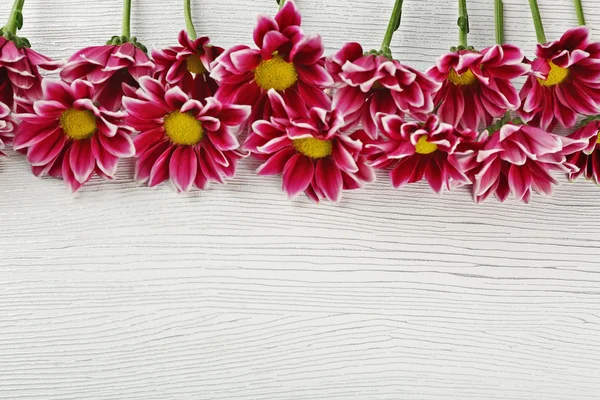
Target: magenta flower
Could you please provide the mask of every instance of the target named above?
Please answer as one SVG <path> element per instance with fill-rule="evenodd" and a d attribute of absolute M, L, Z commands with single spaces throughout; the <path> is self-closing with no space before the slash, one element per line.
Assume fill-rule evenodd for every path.
<path fill-rule="evenodd" d="M 273 19 L 267 16 L 260 16 L 254 32 L 254 41 L 259 49 L 253 49 L 243 45 L 237 45 L 227 50 L 216 60 L 211 76 L 221 85 L 216 95 L 220 101 L 252 105 L 252 113 L 248 123 L 261 119 L 269 119 L 271 111 L 267 93 L 272 88 L 281 93 L 292 104 L 305 103 L 309 106 L 329 107 L 330 99 L 322 90 L 332 84 L 333 80 L 324 67 L 322 39 L 318 36 L 312 37 L 305 36 L 300 28 L 301 17 L 293 1 L 289 0 Z"/>
<path fill-rule="evenodd" d="M 43 99 L 33 102 L 33 113 L 23 113 L 16 115 L 21 121 L 15 132 L 14 150 L 26 150 L 28 160 L 36 176 L 47 175 L 64 179 L 70 190 L 74 193 L 95 174 L 112 180 L 116 172 L 118 162 L 120 158 L 133 156 L 135 150 L 130 135 L 133 131 L 122 124 L 123 112 L 112 112 L 96 105 L 92 100 L 94 96 L 94 88 L 89 82 L 77 80 L 69 85 L 61 81 L 45 79 L 42 83 Z"/>
<path fill-rule="evenodd" d="M 340 132 L 345 123 L 340 112 L 336 110 L 331 111 L 317 107 L 300 111 L 286 103 L 282 95 L 274 90 L 269 90 L 268 95 L 274 113 L 270 120 L 258 120 L 252 126 L 252 130 L 244 145 L 255 157 L 265 161 L 257 170 L 258 175 L 283 175 L 283 189 L 290 198 L 294 198 L 303 191 L 309 199 L 315 202 L 325 199 L 336 202 L 341 199 L 342 191 L 360 188 L 366 182 L 372 182 L 375 178 L 373 170 L 368 166 L 362 153 L 363 145 L 360 141 L 350 135 Z"/>
<path fill-rule="evenodd" d="M 238 126 L 246 120 L 250 112 L 250 107 L 223 103 L 213 97 L 201 99 L 191 98 L 178 86 L 171 87 L 149 77 L 142 77 L 139 82 L 140 86 L 136 94 L 138 98 L 125 97 L 123 103 L 129 114 L 128 123 L 141 133 L 135 138 L 136 156 L 135 176 L 138 181 L 147 182 L 152 187 L 170 179 L 178 193 L 188 191 L 194 186 L 203 190 L 209 181 L 224 183 L 224 178 L 234 177 L 237 160 L 243 157 L 243 153 L 238 150 L 239 144 L 230 127 Z"/>
<path fill-rule="evenodd" d="M 558 123 L 567 128 L 574 126 L 576 122 L 578 114 L 587 115 L 594 115 L 600 112 L 600 43 L 590 43 L 589 32 L 586 27 L 576 27 L 569 30 L 557 41 L 537 45 L 535 52 L 537 58 L 532 63 L 532 72 L 522 89 L 520 93 L 522 104 L 518 115 L 525 121 L 546 130 L 552 130 Z"/>
<path fill-rule="evenodd" d="M 388 115 L 378 114 L 379 126 L 385 138 L 367 146 L 378 150 L 379 156 L 371 163 L 374 168 L 391 168 L 390 175 L 392 184 L 396 189 L 408 184 L 418 182 L 425 178 L 433 190 L 440 194 L 444 186 L 449 190 L 452 183 L 459 184 L 471 183 L 458 166 L 453 154 L 460 142 L 459 136 L 452 126 L 441 122 L 437 116 L 432 115 L 423 123 L 415 122 L 405 123 L 398 115 Z"/>
<path fill-rule="evenodd" d="M 575 152 L 567 157 L 567 163 L 575 165 L 580 170 L 569 173 L 569 180 L 577 180 L 582 175 L 588 180 L 593 179 L 600 186 L 600 121 L 594 120 L 572 133 L 569 137 L 575 140 L 582 140 L 586 144 L 585 148 L 580 151 Z"/>
<path fill-rule="evenodd" d="M 61 66 L 61 62 L 52 60 L 34 51 L 27 47 L 20 48 L 12 41 L 8 40 L 4 37 L 0 35 L 0 102 L 6 104 L 9 108 L 14 109 L 15 105 L 13 98 L 15 95 L 29 99 L 34 100 L 41 98 L 42 94 L 41 85 L 42 78 L 39 72 L 39 68 L 47 70 L 54 70 Z"/>
<path fill-rule="evenodd" d="M 72 82 L 78 79 L 83 79 L 92 83 L 95 87 L 94 100 L 107 109 L 113 111 L 119 110 L 124 92 L 123 84 L 136 88 L 139 87 L 138 82 L 140 77 L 149 75 L 153 72 L 154 65 L 145 52 L 130 42 L 119 45 L 92 46 L 82 49 L 71 56 L 60 74 L 61 78 L 67 82 Z"/>
<path fill-rule="evenodd" d="M 585 143 L 579 140 L 575 140 L 549 133 L 538 128 L 524 125 L 520 126 L 509 124 L 504 126 L 498 131 L 486 138 L 482 149 L 475 154 L 475 167 L 472 171 L 474 177 L 473 194 L 474 200 L 478 203 L 483 201 L 493 193 L 502 202 L 506 201 L 512 192 L 517 199 L 526 203 L 530 201 L 532 191 L 549 196 L 552 192 L 552 186 L 558 182 L 549 174 L 553 171 L 573 172 L 577 171 L 577 167 L 568 162 L 566 156 L 585 147 Z"/>
<path fill-rule="evenodd" d="M 210 77 L 212 63 L 223 52 L 223 48 L 211 45 L 209 37 L 201 37 L 195 40 L 190 40 L 186 31 L 182 30 L 178 36 L 179 45 L 173 46 L 160 50 L 153 50 L 152 55 L 156 65 L 154 77 L 159 80 L 173 86 L 178 85 L 192 97 L 201 98 L 213 96 L 218 88 L 216 81 Z"/>
<path fill-rule="evenodd" d="M 12 143 L 13 131 L 14 127 L 16 126 L 16 122 L 13 118 L 11 114 L 11 109 L 5 104 L 0 102 L 0 156 L 6 155 L 1 151 L 6 144 Z"/>
<path fill-rule="evenodd" d="M 392 60 L 382 55 L 369 54 L 365 55 L 362 46 L 357 43 L 347 43 L 342 49 L 328 59 L 326 65 L 328 70 L 335 80 L 337 89 L 333 99 L 333 107 L 342 112 L 349 129 L 360 123 L 371 138 L 377 138 L 377 130 L 376 117 L 377 113 L 393 114 L 401 116 L 407 114 L 416 119 L 424 120 L 434 107 L 433 96 L 439 89 L 441 85 L 435 82 L 422 73 L 410 67 L 405 66 L 396 60 Z"/>
<path fill-rule="evenodd" d="M 522 52 L 518 47 L 511 45 L 495 45 L 479 52 L 468 50 L 462 50 L 444 55 L 437 62 L 427 73 L 435 81 L 443 83 L 442 89 L 436 94 L 434 101 L 439 108 L 437 113 L 441 120 L 452 125 L 466 129 L 477 130 L 492 123 L 493 119 L 503 116 L 507 111 L 516 110 L 520 104 L 518 93 L 511 81 L 523 75 L 529 71 L 529 66 L 523 62 L 524 56 Z"/>

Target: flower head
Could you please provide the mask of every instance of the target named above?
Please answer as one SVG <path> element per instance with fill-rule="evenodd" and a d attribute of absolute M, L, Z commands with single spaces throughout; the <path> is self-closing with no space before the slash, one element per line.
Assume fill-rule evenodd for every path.
<path fill-rule="evenodd" d="M 47 70 L 54 70 L 60 66 L 61 62 L 52 60 L 26 47 L 19 48 L 13 41 L 8 40 L 4 37 L 0 35 L 0 102 L 6 104 L 9 108 L 14 109 L 15 104 L 13 98 L 17 95 L 32 100 L 39 99 L 42 95 L 41 84 L 42 78 L 39 72 L 39 68 Z"/>
<path fill-rule="evenodd" d="M 122 124 L 123 112 L 112 112 L 96 105 L 92 100 L 94 96 L 94 88 L 88 81 L 76 80 L 69 85 L 62 81 L 45 79 L 42 84 L 43 99 L 33 102 L 33 113 L 23 113 L 16 115 L 21 121 L 15 132 L 14 150 L 26 150 L 28 160 L 35 176 L 47 175 L 64 179 L 71 191 L 76 191 L 95 174 L 111 179 L 116 172 L 118 162 L 120 158 L 134 156 L 134 146 L 129 134 L 133 132 Z"/>
<path fill-rule="evenodd" d="M 426 119 L 426 115 L 432 111 L 434 106 L 433 97 L 435 93 L 442 86 L 422 73 L 410 67 L 405 66 L 396 60 L 391 60 L 382 55 L 369 54 L 365 55 L 362 46 L 357 43 L 347 43 L 340 51 L 328 58 L 326 66 L 336 82 L 337 89 L 333 99 L 333 107 L 341 111 L 349 129 L 361 122 L 363 128 L 372 139 L 377 138 L 377 130 L 376 117 L 378 113 L 394 114 L 402 116 L 407 113 L 414 118 L 421 120 Z"/>
<path fill-rule="evenodd" d="M 84 79 L 95 85 L 94 100 L 107 109 L 113 111 L 119 110 L 124 92 L 123 84 L 128 85 L 134 88 L 138 87 L 138 81 L 140 77 L 150 75 L 154 67 L 153 62 L 148 57 L 145 52 L 130 42 L 119 45 L 92 46 L 82 49 L 71 56 L 60 74 L 61 78 L 68 83 L 78 79 Z"/>
<path fill-rule="evenodd" d="M 248 123 L 261 119 L 269 119 L 271 111 L 267 93 L 270 89 L 276 89 L 286 100 L 294 98 L 293 103 L 300 102 L 302 107 L 305 102 L 309 106 L 329 107 L 330 99 L 322 90 L 334 83 L 324 67 L 322 39 L 318 36 L 312 37 L 305 36 L 300 28 L 301 17 L 293 1 L 289 0 L 273 19 L 267 16 L 260 16 L 254 32 L 254 41 L 258 49 L 253 49 L 243 45 L 237 45 L 227 50 L 216 60 L 211 75 L 220 85 L 216 97 L 222 101 L 251 105 L 252 112 Z"/>
<path fill-rule="evenodd" d="M 192 98 L 178 86 L 170 86 L 152 78 L 144 77 L 139 80 L 140 86 L 136 93 L 137 98 L 124 97 L 124 106 L 129 114 L 128 123 L 141 133 L 135 138 L 136 156 L 136 164 L 135 173 L 136 179 L 154 186 L 170 179 L 177 191 L 188 191 L 194 186 L 203 190 L 209 181 L 224 183 L 224 178 L 234 177 L 237 160 L 243 157 L 243 153 L 238 150 L 240 144 L 230 128 L 240 125 L 250 114 L 250 107 L 222 103 L 214 97 L 198 99 Z"/>
<path fill-rule="evenodd" d="M 578 129 L 569 136 L 573 140 L 582 140 L 586 144 L 585 148 L 580 151 L 575 152 L 567 157 L 567 162 L 576 166 L 579 170 L 576 172 L 572 172 L 568 175 L 570 180 L 576 180 L 582 175 L 587 179 L 593 179 L 600 186 L 600 120 L 595 120 L 590 122 L 586 125 Z"/>
<path fill-rule="evenodd" d="M 438 92 L 434 100 L 435 104 L 439 105 L 438 114 L 441 120 L 452 125 L 466 129 L 477 130 L 483 125 L 487 126 L 491 124 L 494 118 L 500 117 L 510 110 L 516 110 L 520 104 L 518 93 L 511 81 L 523 75 L 529 71 L 529 66 L 523 62 L 524 56 L 522 52 L 518 47 L 511 45 L 495 45 L 479 52 L 468 50 L 461 50 L 447 54 L 440 58 L 435 65 L 427 71 L 428 76 L 438 82 L 443 83 L 442 89 Z"/>
<path fill-rule="evenodd" d="M 549 174 L 553 171 L 574 172 L 578 168 L 568 162 L 566 156 L 584 147 L 582 141 L 559 136 L 531 126 L 507 124 L 489 136 L 483 138 L 482 149 L 470 156 L 475 158 L 467 161 L 472 167 L 471 173 L 474 178 L 473 195 L 476 202 L 481 202 L 493 194 L 502 202 L 506 201 L 512 192 L 519 201 L 529 202 L 533 191 L 542 194 L 551 195 L 553 185 L 558 182 Z"/>
<path fill-rule="evenodd" d="M 373 171 L 366 163 L 366 159 L 362 154 L 363 144 L 354 137 L 341 131 L 344 121 L 339 111 L 314 107 L 308 110 L 299 110 L 287 104 L 281 94 L 274 90 L 269 90 L 268 95 L 274 115 L 268 120 L 260 120 L 253 123 L 252 130 L 244 145 L 255 157 L 265 161 L 257 170 L 258 175 L 270 175 L 283 174 L 283 189 L 291 199 L 303 192 L 314 202 L 326 199 L 337 203 L 341 198 L 342 190 L 360 188 L 364 182 L 371 182 L 375 179 Z"/>
<path fill-rule="evenodd" d="M 16 122 L 13 118 L 11 114 L 11 109 L 5 104 L 0 102 L 0 155 L 4 155 L 1 150 L 3 149 L 5 145 L 12 142 L 13 130 L 16 125 Z"/>
<path fill-rule="evenodd" d="M 600 112 L 600 43 L 590 43 L 589 32 L 586 27 L 577 27 L 569 30 L 557 41 L 537 45 L 535 52 L 537 58 L 532 63 L 532 73 L 527 80 L 520 93 L 522 105 L 518 113 L 522 119 L 545 130 L 551 130 L 558 123 L 567 128 L 574 126 L 576 122 L 578 114 L 587 115 L 594 115 Z"/>
<path fill-rule="evenodd" d="M 182 30 L 178 36 L 179 45 L 173 46 L 160 50 L 153 50 L 152 55 L 156 65 L 155 78 L 172 86 L 178 85 L 192 97 L 201 98 L 213 96 L 218 88 L 218 84 L 210 77 L 211 67 L 214 60 L 223 52 L 223 48 L 211 45 L 209 37 L 201 37 L 195 40 L 190 39 L 186 31 Z"/>
<path fill-rule="evenodd" d="M 440 193 L 444 186 L 449 190 L 452 183 L 471 183 L 452 156 L 460 142 L 459 135 L 451 125 L 441 122 L 437 116 L 432 115 L 423 123 L 415 122 L 405 123 L 398 115 L 388 115 L 378 114 L 380 128 L 384 135 L 382 139 L 367 146 L 377 149 L 379 154 L 371 164 L 376 168 L 391 168 L 390 175 L 392 184 L 396 189 L 408 183 L 420 182 L 424 177 L 436 193 Z"/>

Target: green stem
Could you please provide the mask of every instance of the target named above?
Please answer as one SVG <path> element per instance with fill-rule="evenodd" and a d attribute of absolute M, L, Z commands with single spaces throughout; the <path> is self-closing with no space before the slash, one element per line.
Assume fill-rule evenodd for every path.
<path fill-rule="evenodd" d="M 542 44 L 547 43 L 546 35 L 545 34 L 543 25 L 539 9 L 537 2 L 537 0 L 529 0 L 532 16 L 536 32 L 538 42 Z"/>
<path fill-rule="evenodd" d="M 284 5 L 286 0 L 279 0 L 279 10 L 281 10 L 282 9 Z"/>
<path fill-rule="evenodd" d="M 583 9 L 581 0 L 574 0 L 574 4 L 576 9 L 577 14 L 578 24 L 582 26 L 586 25 L 585 17 Z"/>
<path fill-rule="evenodd" d="M 130 28 L 131 6 L 131 0 L 124 0 L 123 3 L 123 7 L 122 28 L 122 35 L 126 37 L 128 40 L 130 37 Z"/>
<path fill-rule="evenodd" d="M 469 21 L 467 8 L 467 4 L 466 0 L 459 0 L 459 17 L 457 23 L 459 27 L 459 45 L 466 48 L 468 46 L 468 42 L 467 38 L 469 31 Z"/>
<path fill-rule="evenodd" d="M 186 28 L 189 38 L 193 40 L 197 39 L 197 34 L 195 29 L 194 26 L 191 14 L 191 0 L 184 0 L 184 14 L 185 18 Z"/>
<path fill-rule="evenodd" d="M 10 14 L 7 23 L 3 28 L 4 31 L 8 32 L 14 36 L 15 36 L 19 27 L 18 19 L 18 15 L 22 13 L 23 6 L 25 0 L 15 0 Z"/>
<path fill-rule="evenodd" d="M 396 0 L 389 22 L 383 41 L 381 47 L 381 51 L 385 56 L 391 57 L 391 53 L 390 46 L 393 36 L 394 32 L 398 30 L 401 22 L 403 0 Z"/>
<path fill-rule="evenodd" d="M 495 0 L 495 20 L 496 44 L 504 44 L 504 5 L 503 0 Z"/>

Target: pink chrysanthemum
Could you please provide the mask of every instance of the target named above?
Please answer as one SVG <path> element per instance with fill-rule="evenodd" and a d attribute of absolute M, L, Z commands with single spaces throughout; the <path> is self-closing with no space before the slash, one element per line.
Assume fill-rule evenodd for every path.
<path fill-rule="evenodd" d="M 461 164 L 465 162 L 471 165 L 471 173 L 474 177 L 473 192 L 474 200 L 478 203 L 483 201 L 493 193 L 502 202 L 506 201 L 512 192 L 519 201 L 529 202 L 533 191 L 542 194 L 550 195 L 552 191 L 552 186 L 558 182 L 549 174 L 553 171 L 574 172 L 578 168 L 568 162 L 565 156 L 581 149 L 586 145 L 581 141 L 559 136 L 531 126 L 507 124 L 491 135 L 483 138 L 482 149 L 472 155 L 472 159 L 461 160 Z"/>
<path fill-rule="evenodd" d="M 256 157 L 265 161 L 257 170 L 258 175 L 268 175 L 283 174 L 283 189 L 291 199 L 303 192 L 314 202 L 326 199 L 335 202 L 341 200 L 342 190 L 358 189 L 366 182 L 372 182 L 375 178 L 373 170 L 368 166 L 362 153 L 363 143 L 350 135 L 340 132 L 345 123 L 340 112 L 336 110 L 330 111 L 315 107 L 304 112 L 286 104 L 284 98 L 274 90 L 269 90 L 268 96 L 274 112 L 270 120 L 260 120 L 255 122 L 244 146 Z"/>
<path fill-rule="evenodd" d="M 415 122 L 405 123 L 398 115 L 388 115 L 378 114 L 380 129 L 385 137 L 378 141 L 367 146 L 377 149 L 380 154 L 371 164 L 376 168 L 391 168 L 390 175 L 392 185 L 396 188 L 425 179 L 436 193 L 441 193 L 445 185 L 449 191 L 451 184 L 465 184 L 470 182 L 458 165 L 453 155 L 460 142 L 458 134 L 451 125 L 441 122 L 437 116 L 432 115 L 423 123 Z"/>
<path fill-rule="evenodd" d="M 305 103 L 309 106 L 329 107 L 330 99 L 322 90 L 332 84 L 333 80 L 324 67 L 322 39 L 318 36 L 310 37 L 304 35 L 300 28 L 301 17 L 293 1 L 289 0 L 273 19 L 267 16 L 260 16 L 254 32 L 254 41 L 259 49 L 253 49 L 243 45 L 237 45 L 225 51 L 216 61 L 211 76 L 221 85 L 216 96 L 220 101 L 251 105 L 253 110 L 247 125 L 258 119 L 269 119 L 271 112 L 267 94 L 268 90 L 274 89 L 280 92 L 291 104 Z"/>
<path fill-rule="evenodd" d="M 574 126 L 576 122 L 578 114 L 587 115 L 594 115 L 600 112 L 600 43 L 590 43 L 589 32 L 586 27 L 577 27 L 569 30 L 557 41 L 544 44 L 538 44 L 535 51 L 536 59 L 532 63 L 532 73 L 521 90 L 520 94 L 522 105 L 519 111 L 519 116 L 525 121 L 546 130 L 551 130 L 559 123 L 567 128 Z"/>
<path fill-rule="evenodd" d="M 596 120 L 591 122 L 572 133 L 569 137 L 575 140 L 581 140 L 585 142 L 586 146 L 583 150 L 575 152 L 567 157 L 567 162 L 576 166 L 580 171 L 569 173 L 569 180 L 576 180 L 582 175 L 587 179 L 593 179 L 600 186 L 600 121 Z"/>
<path fill-rule="evenodd" d="M 67 82 L 72 82 L 77 79 L 83 79 L 92 83 L 95 87 L 94 100 L 107 109 L 113 111 L 120 110 L 122 99 L 124 93 L 124 84 L 135 88 L 139 87 L 138 82 L 140 77 L 149 75 L 153 72 L 154 64 L 143 51 L 132 43 L 128 42 L 120 45 L 114 45 L 94 46 L 82 49 L 71 56 L 60 74 L 61 78 Z"/>
<path fill-rule="evenodd" d="M 152 53 L 156 66 L 154 77 L 172 86 L 178 85 L 193 98 L 203 98 L 213 96 L 218 88 L 218 84 L 209 75 L 211 71 L 211 66 L 213 62 L 219 55 L 223 53 L 223 48 L 211 45 L 209 37 L 201 37 L 195 40 L 190 40 L 186 31 L 182 30 L 178 36 L 179 45 L 173 46 L 160 50 L 153 50 Z"/>
<path fill-rule="evenodd" d="M 203 190 L 209 181 L 224 183 L 224 178 L 234 177 L 237 160 L 243 157 L 243 153 L 238 150 L 239 144 L 230 127 L 238 126 L 246 120 L 250 112 L 250 107 L 223 103 L 213 97 L 202 99 L 191 98 L 178 86 L 171 87 L 149 77 L 144 77 L 139 80 L 140 86 L 136 93 L 137 98 L 124 97 L 124 107 L 129 112 L 128 123 L 141 133 L 135 138 L 136 154 L 135 176 L 138 181 L 148 182 L 149 186 L 155 186 L 169 179 L 177 191 L 188 191 L 194 186 Z"/>
<path fill-rule="evenodd" d="M 337 89 L 333 99 L 333 107 L 341 111 L 347 124 L 347 128 L 351 128 L 361 123 L 363 128 L 373 139 L 377 138 L 377 128 L 376 117 L 377 113 L 394 114 L 402 116 L 407 114 L 416 119 L 424 120 L 434 107 L 433 96 L 439 89 L 441 85 L 415 69 L 402 65 L 398 60 L 391 60 L 384 56 L 371 54 L 365 55 L 362 46 L 357 43 L 347 43 L 341 50 L 327 59 L 327 69 L 335 80 Z"/>
<path fill-rule="evenodd" d="M 43 99 L 33 102 L 33 113 L 23 113 L 16 115 L 21 121 L 15 132 L 14 146 L 15 150 L 26 150 L 28 159 L 36 176 L 47 175 L 64 179 L 70 190 L 75 192 L 95 174 L 112 180 L 120 158 L 133 156 L 135 151 L 131 137 L 132 130 L 122 125 L 123 112 L 112 112 L 96 105 L 92 100 L 94 96 L 94 88 L 89 82 L 77 80 L 69 85 L 62 81 L 45 79 L 42 84 Z"/>
<path fill-rule="evenodd" d="M 457 52 L 452 52 L 441 57 L 434 66 L 427 71 L 428 76 L 439 82 L 443 83 L 442 89 L 436 94 L 434 101 L 439 108 L 437 113 L 442 121 L 464 129 L 477 130 L 492 123 L 493 119 L 503 116 L 507 111 L 518 109 L 520 102 L 518 93 L 511 81 L 527 73 L 530 68 L 524 61 L 524 55 L 518 47 L 511 45 L 495 45 L 478 52 L 467 50 L 461 50 Z"/>
<path fill-rule="evenodd" d="M 15 104 L 13 98 L 16 95 L 32 100 L 40 99 L 42 95 L 41 84 L 42 78 L 38 69 L 54 70 L 61 66 L 61 62 L 52 60 L 26 47 L 20 48 L 12 41 L 7 40 L 5 37 L 0 36 L 0 102 L 6 104 L 9 108 L 14 109 Z"/>
<path fill-rule="evenodd" d="M 1 150 L 4 149 L 4 146 L 12 142 L 13 132 L 15 125 L 15 121 L 12 117 L 11 110 L 8 105 L 0 102 L 0 155 L 4 155 Z"/>

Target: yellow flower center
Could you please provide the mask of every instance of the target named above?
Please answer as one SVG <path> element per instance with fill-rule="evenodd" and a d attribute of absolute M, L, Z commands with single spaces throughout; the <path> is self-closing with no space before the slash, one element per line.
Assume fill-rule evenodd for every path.
<path fill-rule="evenodd" d="M 550 71 L 548 75 L 546 80 L 538 78 L 538 81 L 541 85 L 549 87 L 557 85 L 561 83 L 569 76 L 569 72 L 568 68 L 563 68 L 556 65 L 551 61 L 549 61 Z"/>
<path fill-rule="evenodd" d="M 60 118 L 60 125 L 67 136 L 74 140 L 90 139 L 97 130 L 96 119 L 95 115 L 90 110 L 79 110 L 72 108 L 63 112 Z"/>
<path fill-rule="evenodd" d="M 463 86 L 470 85 L 475 82 L 476 78 L 472 71 L 469 68 L 465 73 L 458 75 L 455 69 L 451 69 L 448 78 L 453 84 Z"/>
<path fill-rule="evenodd" d="M 597 144 L 600 144 L 600 130 L 598 133 Z"/>
<path fill-rule="evenodd" d="M 436 144 L 428 142 L 427 140 L 427 136 L 421 136 L 418 141 L 415 147 L 416 154 L 417 153 L 426 155 L 434 152 L 438 150 L 438 148 Z"/>
<path fill-rule="evenodd" d="M 293 144 L 296 150 L 301 153 L 313 159 L 317 159 L 324 158 L 331 155 L 332 151 L 332 142 L 329 140 L 322 140 L 314 138 L 305 138 L 293 140 Z"/>
<path fill-rule="evenodd" d="M 174 111 L 167 115 L 164 120 L 164 126 L 166 133 L 173 143 L 180 145 L 194 145 L 202 140 L 204 133 L 203 127 L 200 121 L 196 120 L 192 114 L 188 113 L 183 113 L 179 111 Z"/>
<path fill-rule="evenodd" d="M 186 63 L 187 69 L 190 72 L 199 75 L 205 74 L 207 72 L 206 68 L 202 62 L 197 54 L 192 54 L 186 59 Z"/>
<path fill-rule="evenodd" d="M 270 60 L 262 60 L 254 71 L 254 77 L 257 85 L 266 90 L 274 89 L 278 91 L 283 91 L 294 85 L 298 79 L 298 75 L 293 63 L 286 62 L 280 55 L 274 54 Z"/>

